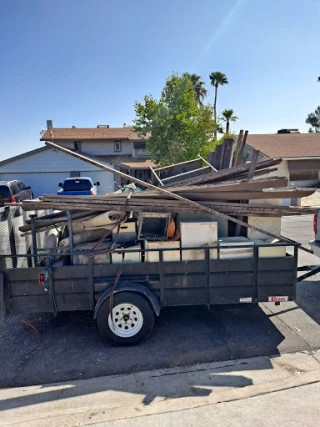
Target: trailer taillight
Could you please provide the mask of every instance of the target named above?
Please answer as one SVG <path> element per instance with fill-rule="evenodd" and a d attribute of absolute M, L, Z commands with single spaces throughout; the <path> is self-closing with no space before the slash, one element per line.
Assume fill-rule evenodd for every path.
<path fill-rule="evenodd" d="M 316 235 L 317 233 L 317 220 L 318 214 L 314 214 L 313 225 L 313 230 Z"/>

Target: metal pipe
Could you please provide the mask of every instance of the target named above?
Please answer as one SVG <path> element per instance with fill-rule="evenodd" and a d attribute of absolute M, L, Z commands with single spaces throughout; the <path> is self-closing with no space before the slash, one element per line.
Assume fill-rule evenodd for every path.
<path fill-rule="evenodd" d="M 198 153 L 198 157 L 206 164 L 215 172 L 217 172 L 219 171 L 215 168 L 207 161 L 199 154 Z"/>

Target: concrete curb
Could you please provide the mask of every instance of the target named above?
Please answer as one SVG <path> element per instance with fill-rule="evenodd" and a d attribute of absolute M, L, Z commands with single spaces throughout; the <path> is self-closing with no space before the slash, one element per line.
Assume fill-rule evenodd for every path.
<path fill-rule="evenodd" d="M 45 425 L 50 427 L 104 423 L 119 420 L 125 420 L 201 407 L 246 399 L 312 384 L 320 381 L 320 350 L 313 352 L 303 352 L 283 355 L 279 357 L 262 357 L 217 363 L 197 365 L 187 368 L 175 368 L 163 370 L 142 372 L 135 374 L 74 381 L 44 386 L 37 386 L 0 390 L 0 409 L 1 413 L 0 426 L 19 425 L 36 427 Z"/>

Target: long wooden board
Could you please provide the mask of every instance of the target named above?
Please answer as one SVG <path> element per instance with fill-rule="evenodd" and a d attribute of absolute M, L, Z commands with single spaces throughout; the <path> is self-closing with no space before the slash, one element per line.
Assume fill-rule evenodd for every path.
<path fill-rule="evenodd" d="M 70 155 L 77 158 L 81 159 L 98 167 L 123 177 L 144 187 L 153 189 L 163 194 L 170 195 L 177 200 L 179 200 L 188 203 L 190 206 L 195 207 L 202 211 L 224 218 L 264 234 L 269 237 L 276 238 L 282 241 L 287 241 L 284 237 L 268 232 L 258 227 L 248 224 L 233 217 L 220 212 L 216 210 L 200 204 L 174 193 L 172 193 L 163 187 L 157 187 L 151 184 L 117 170 L 105 164 L 91 158 L 89 158 L 81 153 L 73 151 L 52 142 L 46 142 L 46 144 Z M 281 159 L 277 159 L 258 163 L 259 167 L 265 167 L 272 166 L 281 162 Z M 237 167 L 248 171 L 248 166 L 244 165 Z M 195 178 L 195 180 L 200 179 L 201 178 Z"/>

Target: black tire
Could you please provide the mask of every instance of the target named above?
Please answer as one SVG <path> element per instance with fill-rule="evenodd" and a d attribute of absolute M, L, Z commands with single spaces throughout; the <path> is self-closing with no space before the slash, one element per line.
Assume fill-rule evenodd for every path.
<path fill-rule="evenodd" d="M 140 321 L 142 316 L 142 326 L 134 335 L 125 337 L 117 335 L 110 327 L 108 319 L 109 319 L 110 309 L 109 311 L 110 297 L 103 302 L 98 311 L 96 320 L 98 329 L 103 338 L 119 345 L 133 345 L 138 343 L 147 338 L 153 329 L 155 318 L 154 312 L 148 300 L 143 296 L 135 292 L 128 292 L 121 292 L 114 294 L 113 301 L 113 307 L 115 308 L 122 304 L 126 304 L 134 306 L 140 311 L 139 317 Z M 121 322 L 116 323 L 117 318 L 115 315 L 114 319 L 114 323 L 120 326 Z M 117 328 L 120 334 L 120 331 L 118 327 Z"/>

